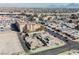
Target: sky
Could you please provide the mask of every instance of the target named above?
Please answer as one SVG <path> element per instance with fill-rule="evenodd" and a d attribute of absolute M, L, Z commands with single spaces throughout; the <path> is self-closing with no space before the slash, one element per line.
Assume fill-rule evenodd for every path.
<path fill-rule="evenodd" d="M 76 5 L 77 8 L 79 5 L 78 3 L 0 3 L 0 7 L 21 7 L 34 8 L 49 8 L 62 7 L 74 7 Z"/>
<path fill-rule="evenodd" d="M 0 7 L 48 7 L 48 6 L 53 4 L 56 5 L 56 4 L 58 5 L 66 5 L 64 3 L 60 4 L 62 3 L 57 3 L 59 4 L 55 3 L 0 3 Z"/>

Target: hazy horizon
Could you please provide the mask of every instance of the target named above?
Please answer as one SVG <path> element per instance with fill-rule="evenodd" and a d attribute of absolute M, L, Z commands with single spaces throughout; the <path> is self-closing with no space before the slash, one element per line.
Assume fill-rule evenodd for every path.
<path fill-rule="evenodd" d="M 79 6 L 79 3 L 0 3 L 0 7 L 21 7 L 32 8 L 79 8 L 78 4 Z M 76 6 L 77 7 L 75 7 L 75 6 Z"/>

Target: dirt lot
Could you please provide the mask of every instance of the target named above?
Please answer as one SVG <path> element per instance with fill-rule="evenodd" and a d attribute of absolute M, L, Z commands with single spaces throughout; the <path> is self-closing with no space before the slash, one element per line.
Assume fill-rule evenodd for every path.
<path fill-rule="evenodd" d="M 16 32 L 12 31 L 8 31 L 6 32 L 0 32 L 0 53 L 1 55 L 5 55 L 12 54 L 12 55 L 17 54 L 25 54 L 23 49 L 21 45 Z"/>

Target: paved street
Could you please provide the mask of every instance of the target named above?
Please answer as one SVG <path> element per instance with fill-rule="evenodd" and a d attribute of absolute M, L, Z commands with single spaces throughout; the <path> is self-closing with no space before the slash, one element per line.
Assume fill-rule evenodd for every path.
<path fill-rule="evenodd" d="M 41 52 L 39 53 L 34 54 L 36 55 L 56 55 L 65 51 L 67 51 L 71 49 L 66 45 L 64 46 L 53 49 L 46 51 Z"/>

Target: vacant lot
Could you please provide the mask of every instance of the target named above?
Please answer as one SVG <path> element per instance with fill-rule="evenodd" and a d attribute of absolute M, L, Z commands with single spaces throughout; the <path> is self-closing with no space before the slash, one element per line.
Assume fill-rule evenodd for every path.
<path fill-rule="evenodd" d="M 0 32 L 0 52 L 1 56 L 3 53 L 4 55 L 7 54 L 24 54 L 24 51 L 21 45 L 16 32 L 12 31 L 8 31 L 4 32 Z"/>

